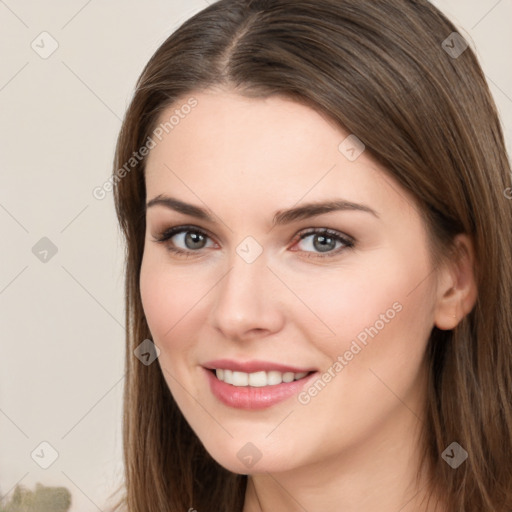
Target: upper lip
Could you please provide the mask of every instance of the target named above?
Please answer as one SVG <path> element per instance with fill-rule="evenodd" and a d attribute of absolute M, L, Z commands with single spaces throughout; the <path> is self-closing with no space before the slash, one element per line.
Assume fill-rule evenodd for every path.
<path fill-rule="evenodd" d="M 278 371 L 282 373 L 290 372 L 297 373 L 316 371 L 314 368 L 300 368 L 273 362 L 259 360 L 243 361 L 238 361 L 227 359 L 219 359 L 217 360 L 209 361 L 203 364 L 203 367 L 210 369 L 226 369 L 248 373 L 254 373 L 260 371 Z"/>

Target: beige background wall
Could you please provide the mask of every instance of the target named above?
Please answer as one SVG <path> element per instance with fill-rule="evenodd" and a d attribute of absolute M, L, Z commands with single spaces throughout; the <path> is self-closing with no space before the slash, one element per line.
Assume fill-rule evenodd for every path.
<path fill-rule="evenodd" d="M 94 198 L 91 191 L 109 177 L 117 133 L 138 75 L 153 52 L 181 22 L 207 5 L 205 0 L 102 1 L 98 0 L 48 1 L 0 0 L 0 177 L 0 226 L 1 232 L 0 281 L 0 497 L 12 491 L 17 482 L 32 489 L 36 482 L 69 488 L 73 496 L 72 512 L 104 509 L 106 496 L 114 489 L 122 473 L 120 424 L 124 353 L 122 251 L 111 194 L 101 201 Z M 473 42 L 491 86 L 504 123 L 508 144 L 512 149 L 512 70 L 510 65 L 512 0 L 439 0 L 435 2 Z M 47 470 L 39 466 L 52 462 L 52 448 L 59 456 Z M 57 43 L 58 47 L 50 57 L 43 58 Z M 39 446 L 44 440 L 53 447 Z"/>

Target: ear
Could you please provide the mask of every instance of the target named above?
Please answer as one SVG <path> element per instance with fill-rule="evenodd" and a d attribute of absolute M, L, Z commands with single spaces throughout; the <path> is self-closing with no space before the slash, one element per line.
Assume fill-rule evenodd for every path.
<path fill-rule="evenodd" d="M 459 234 L 454 239 L 454 254 L 450 261 L 439 271 L 436 301 L 434 316 L 434 325 L 440 329 L 445 330 L 454 329 L 458 324 L 473 308 L 477 298 L 477 289 L 474 271 L 474 248 L 471 238 L 465 234 Z"/>

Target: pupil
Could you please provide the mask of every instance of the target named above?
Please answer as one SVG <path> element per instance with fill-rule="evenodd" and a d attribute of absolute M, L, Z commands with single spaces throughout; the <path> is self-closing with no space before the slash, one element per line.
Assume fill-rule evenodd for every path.
<path fill-rule="evenodd" d="M 321 235 L 316 235 L 314 243 L 315 248 L 321 252 L 326 252 L 329 250 L 334 248 L 335 242 L 333 238 L 327 236 Z M 187 246 L 194 249 L 201 248 L 204 244 L 204 238 L 202 234 L 190 232 L 186 236 L 185 241 Z"/>
<path fill-rule="evenodd" d="M 332 248 L 333 242 L 335 245 L 335 241 L 331 237 L 327 237 L 323 235 L 317 235 L 315 238 L 314 244 L 315 248 L 321 252 L 325 252 L 329 250 L 334 248 L 333 246 Z M 331 241 L 330 246 L 328 243 L 324 243 L 327 241 Z M 320 244 L 315 243 L 319 240 Z"/>
<path fill-rule="evenodd" d="M 202 248 L 202 244 L 204 244 L 204 236 L 198 233 L 192 233 L 188 232 L 185 238 L 185 242 L 188 247 L 193 249 Z"/>

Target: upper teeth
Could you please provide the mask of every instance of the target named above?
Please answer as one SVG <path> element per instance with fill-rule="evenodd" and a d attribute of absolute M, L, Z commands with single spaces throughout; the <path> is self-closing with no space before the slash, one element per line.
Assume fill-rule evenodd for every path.
<path fill-rule="evenodd" d="M 308 374 L 308 372 L 302 372 L 298 373 L 288 372 L 283 373 L 278 371 L 260 371 L 253 373 L 248 373 L 223 369 L 216 369 L 215 371 L 218 379 L 229 384 L 240 387 L 249 386 L 258 387 L 281 384 L 283 382 L 288 383 L 302 378 Z"/>

